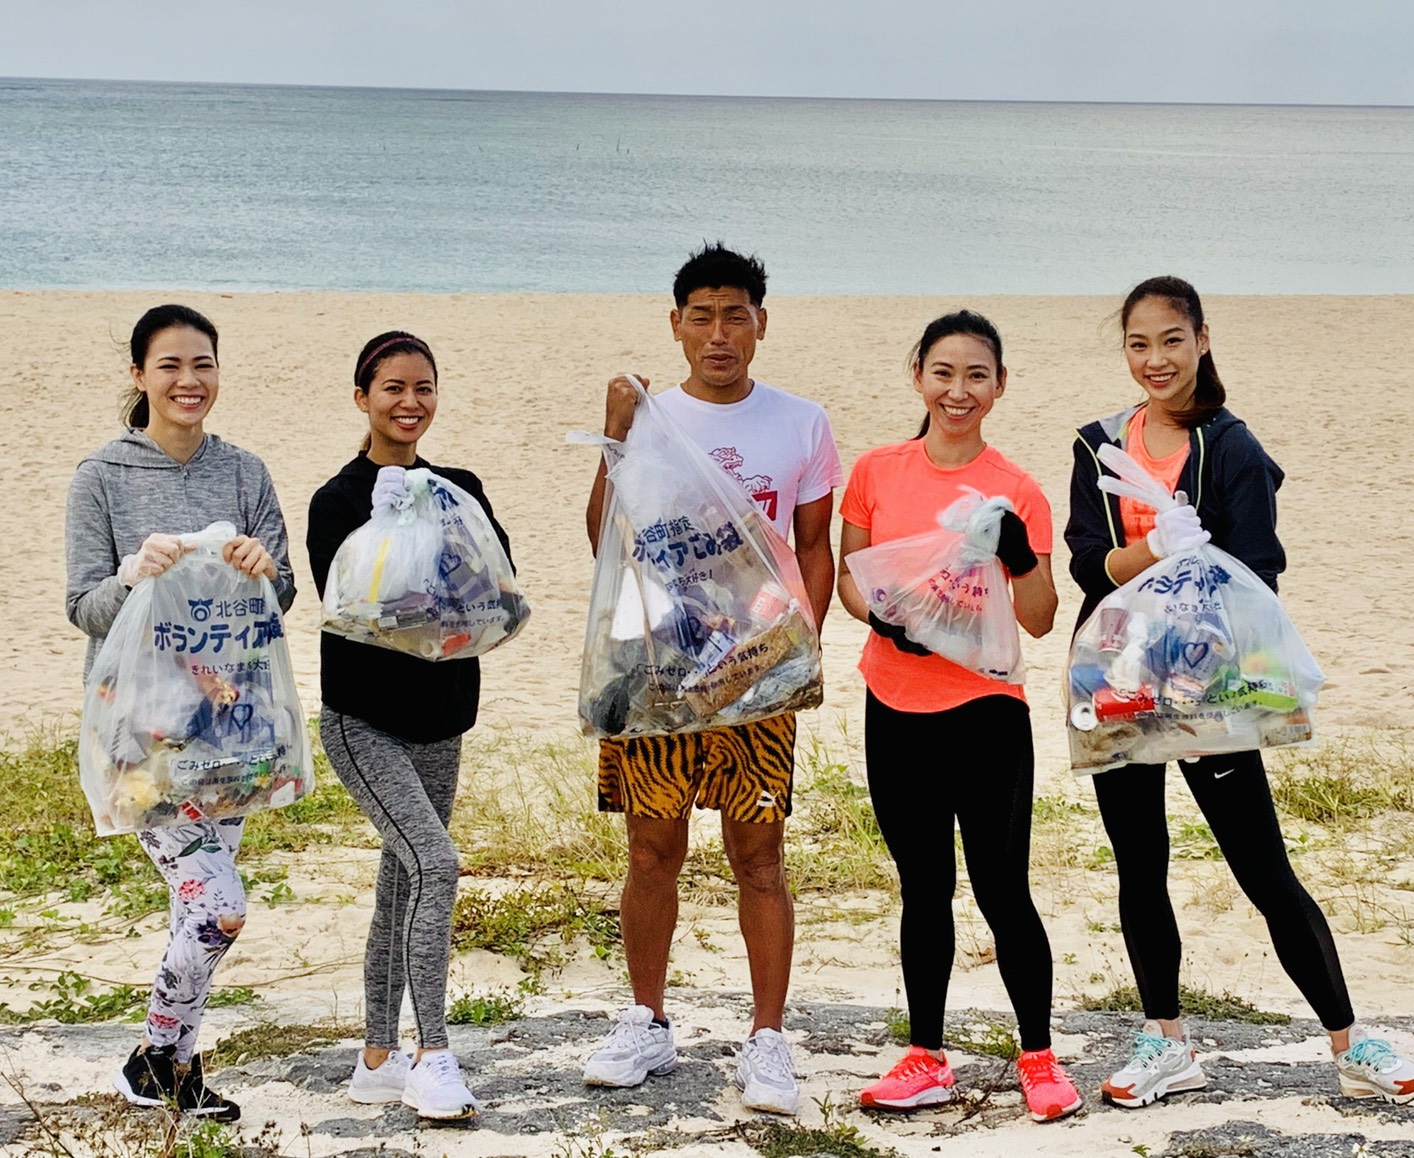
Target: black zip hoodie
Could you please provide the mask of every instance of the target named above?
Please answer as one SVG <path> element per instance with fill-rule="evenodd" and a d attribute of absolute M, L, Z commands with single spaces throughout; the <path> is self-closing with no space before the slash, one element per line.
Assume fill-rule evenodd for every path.
<path fill-rule="evenodd" d="M 334 711 L 359 718 L 379 730 L 410 743 L 431 743 L 462 734 L 475 724 L 479 705 L 480 677 L 478 658 L 432 662 L 418 657 L 356 641 L 326 631 L 321 633 L 321 701 Z M 315 584 L 322 599 L 334 555 L 347 536 L 371 518 L 372 492 L 380 467 L 361 453 L 315 493 L 310 502 L 306 542 Z M 509 538 L 494 516 L 478 476 L 466 470 L 433 466 L 418 457 L 412 467 L 427 468 L 471 494 L 482 506 L 510 559 Z"/>
<path fill-rule="evenodd" d="M 1185 490 L 1212 542 L 1247 565 L 1275 592 L 1278 574 L 1285 569 L 1286 557 L 1276 533 L 1276 493 L 1285 475 L 1240 419 L 1222 407 L 1189 432 L 1189 454 L 1176 489 Z M 1125 450 L 1131 421 L 1138 406 L 1081 427 L 1076 436 L 1070 494 L 1070 515 L 1063 535 L 1071 551 L 1070 572 L 1085 596 L 1075 627 L 1082 625 L 1102 598 L 1117 587 L 1104 565 L 1109 551 L 1126 545 L 1117 497 L 1100 490 L 1096 482 L 1104 470 L 1098 459 L 1098 449 L 1107 442 Z"/>

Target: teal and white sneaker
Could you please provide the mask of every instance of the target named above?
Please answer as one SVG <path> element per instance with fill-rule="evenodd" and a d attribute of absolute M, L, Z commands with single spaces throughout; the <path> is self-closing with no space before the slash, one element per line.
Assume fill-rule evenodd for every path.
<path fill-rule="evenodd" d="M 1366 1098 L 1377 1097 L 1394 1104 L 1401 1105 L 1414 1102 L 1414 1063 L 1401 1057 L 1387 1040 L 1370 1036 L 1365 1029 L 1357 1024 L 1351 1028 L 1351 1044 L 1348 1049 L 1336 1055 L 1335 1060 L 1341 1093 L 1351 1098 Z"/>
<path fill-rule="evenodd" d="M 1136 1034 L 1133 1054 L 1124 1067 L 1114 1073 L 1101 1086 L 1102 1096 L 1114 1105 L 1130 1108 L 1146 1106 L 1170 1093 L 1192 1091 L 1206 1087 L 1206 1078 L 1196 1058 L 1195 1052 L 1186 1041 L 1164 1037 L 1157 1022 L 1146 1021 L 1141 1031 Z"/>

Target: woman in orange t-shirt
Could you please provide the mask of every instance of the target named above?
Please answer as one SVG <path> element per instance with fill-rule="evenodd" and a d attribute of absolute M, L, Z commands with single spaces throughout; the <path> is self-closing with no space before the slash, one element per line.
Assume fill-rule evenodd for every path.
<path fill-rule="evenodd" d="M 847 611 L 873 628 L 859 665 L 867 686 L 865 737 L 868 782 L 880 829 L 898 868 L 902 890 L 901 956 L 910 1017 L 911 1047 L 894 1069 L 859 1095 L 864 1106 L 906 1109 L 950 1101 L 954 1077 L 941 1048 L 945 1002 L 954 946 L 951 902 L 956 873 L 951 834 L 956 817 L 977 905 L 994 933 L 999 969 L 1017 1015 L 1022 1052 L 1017 1066 L 1032 1116 L 1039 1122 L 1072 1113 L 1082 1100 L 1050 1051 L 1052 960 L 1047 936 L 1030 896 L 1028 874 L 1034 760 L 1029 711 L 1021 688 L 982 676 L 930 652 L 872 614 L 846 567 L 840 566 L 838 588 Z M 963 310 L 930 322 L 912 356 L 913 381 L 928 410 L 916 439 L 870 450 L 855 464 L 842 503 L 841 560 L 864 547 L 936 529 L 936 516 L 972 487 L 989 497 L 1006 496 L 1016 509 L 1003 517 L 997 555 L 1010 576 L 1013 607 L 1019 624 L 1036 638 L 1050 631 L 1058 602 L 1050 569 L 1051 509 L 1035 480 L 984 441 L 981 424 L 1007 386 L 1000 337 L 989 320 Z"/>

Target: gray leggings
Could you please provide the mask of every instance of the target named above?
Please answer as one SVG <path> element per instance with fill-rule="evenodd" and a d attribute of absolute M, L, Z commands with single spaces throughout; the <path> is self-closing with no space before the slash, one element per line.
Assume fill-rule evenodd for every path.
<path fill-rule="evenodd" d="M 383 846 L 365 961 L 366 1044 L 373 1049 L 396 1049 L 399 1044 L 398 1020 L 405 986 L 410 990 L 419 1046 L 430 1049 L 448 1047 L 445 1015 L 451 920 L 459 873 L 459 858 L 447 830 L 457 784 L 462 736 L 427 744 L 408 743 L 379 730 L 357 717 L 340 714 L 325 706 L 320 713 L 320 735 L 335 772 L 382 837 Z"/>

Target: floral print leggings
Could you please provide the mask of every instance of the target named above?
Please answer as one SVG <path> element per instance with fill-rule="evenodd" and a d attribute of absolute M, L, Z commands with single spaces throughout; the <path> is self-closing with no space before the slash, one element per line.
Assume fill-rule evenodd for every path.
<path fill-rule="evenodd" d="M 154 982 L 145 1028 L 147 1041 L 155 1047 L 176 1046 L 176 1061 L 188 1063 L 196 1052 L 197 1038 L 216 967 L 245 924 L 246 912 L 245 892 L 234 860 L 243 832 L 243 817 L 140 831 L 138 839 L 168 884 L 170 899 L 170 940 Z"/>

